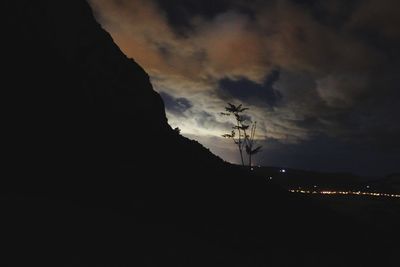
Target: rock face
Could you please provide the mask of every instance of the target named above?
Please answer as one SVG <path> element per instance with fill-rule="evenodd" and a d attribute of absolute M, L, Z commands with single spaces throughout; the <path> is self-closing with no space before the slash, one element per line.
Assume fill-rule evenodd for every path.
<path fill-rule="evenodd" d="M 96 23 L 87 2 L 79 0 L 70 0 L 52 1 L 23 1 L 9 2 L 11 13 L 6 22 L 7 35 L 6 41 L 8 48 L 5 52 L 6 77 L 9 81 L 7 90 L 10 95 L 6 99 L 9 118 L 15 122 L 16 127 L 10 127 L 13 137 L 19 136 L 19 141 L 15 140 L 17 145 L 39 146 L 33 150 L 43 150 L 56 148 L 60 152 L 48 151 L 60 155 L 63 149 L 93 149 L 91 142 L 94 147 L 103 146 L 101 151 L 111 144 L 112 139 L 122 141 L 118 134 L 133 135 L 132 131 L 142 131 L 141 127 L 155 131 L 164 132 L 170 130 L 166 120 L 163 103 L 160 97 L 152 88 L 148 76 L 142 68 L 131 59 L 127 58 L 113 42 L 111 37 Z M 87 154 L 86 160 L 99 152 Z M 63 151 L 69 156 L 69 151 Z"/>
<path fill-rule="evenodd" d="M 7 165 L 11 166 L 18 177 L 40 177 L 23 182 L 28 188 L 37 187 L 51 187 L 51 183 L 71 184 L 73 188 L 81 188 L 85 182 L 89 187 L 103 183 L 103 188 L 108 188 L 111 181 L 116 179 L 115 170 L 127 165 L 136 172 L 129 174 L 131 181 L 144 180 L 151 181 L 160 176 L 157 172 L 162 169 L 164 176 L 174 176 L 168 183 L 188 182 L 187 175 L 195 169 L 199 169 L 198 177 L 217 166 L 222 170 L 225 166 L 222 161 L 196 142 L 184 138 L 171 129 L 167 122 L 162 98 L 153 89 L 146 72 L 133 60 L 126 57 L 115 44 L 110 36 L 95 20 L 88 4 L 83 0 L 46 0 L 36 1 L 20 0 L 4 2 L 5 37 L 2 61 L 6 87 L 3 94 L 5 100 L 3 117 L 6 140 Z M 163 188 L 166 179 L 160 178 L 156 184 Z M 148 175 L 141 175 L 145 169 Z"/>
<path fill-rule="evenodd" d="M 159 95 L 153 90 L 147 74 L 136 62 L 126 57 L 114 43 L 111 37 L 94 19 L 90 8 L 85 1 L 75 0 L 47 1 L 9 1 L 7 10 L 13 10 L 6 18 L 6 45 L 4 65 L 6 70 L 5 76 L 7 80 L 6 115 L 9 125 L 7 130 L 14 149 L 9 153 L 19 153 L 15 156 L 19 158 L 22 154 L 37 164 L 53 165 L 94 163 L 100 161 L 107 164 L 131 160 L 136 157 L 143 159 L 147 150 L 161 150 L 160 143 L 178 142 L 171 139 L 174 134 L 167 123 L 163 103 Z"/>

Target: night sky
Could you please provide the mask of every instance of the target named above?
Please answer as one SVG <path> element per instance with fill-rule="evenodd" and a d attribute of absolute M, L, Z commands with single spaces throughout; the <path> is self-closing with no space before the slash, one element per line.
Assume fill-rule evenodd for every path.
<path fill-rule="evenodd" d="M 313 170 L 353 172 L 364 175 L 381 175 L 400 171 L 400 103 L 400 81 L 400 1 L 390 0 L 272 0 L 268 1 L 218 0 L 89 0 L 99 21 L 125 53 L 143 66 L 150 76 L 154 87 L 164 99 L 169 122 L 172 127 L 179 127 L 185 136 L 197 140 L 227 161 L 239 163 L 239 155 L 231 140 L 224 140 L 221 135 L 230 131 L 232 124 L 227 118 L 219 115 L 224 108 L 226 102 L 241 103 L 250 108 L 248 112 L 252 120 L 258 122 L 258 139 L 264 150 L 255 157 L 255 164 L 280 166 Z"/>

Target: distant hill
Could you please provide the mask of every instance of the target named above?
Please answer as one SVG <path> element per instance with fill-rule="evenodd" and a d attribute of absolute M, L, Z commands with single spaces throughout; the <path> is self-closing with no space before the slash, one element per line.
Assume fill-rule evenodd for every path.
<path fill-rule="evenodd" d="M 350 173 L 330 173 L 309 171 L 278 167 L 263 167 L 254 167 L 253 171 L 259 175 L 286 189 L 307 189 L 330 190 L 375 191 L 380 192 L 396 192 L 400 193 L 399 187 L 400 177 L 398 174 L 394 174 L 381 178 L 375 178 L 358 176 Z"/>
<path fill-rule="evenodd" d="M 255 172 L 260 174 L 265 177 L 272 178 L 273 181 L 285 187 L 296 187 L 303 186 L 312 187 L 315 185 L 322 187 L 320 188 L 332 186 L 337 187 L 349 187 L 363 182 L 363 179 L 360 177 L 352 174 L 346 173 L 326 173 L 293 169 L 272 167 L 258 167 L 260 168 L 255 168 Z"/>
<path fill-rule="evenodd" d="M 400 175 L 399 173 L 395 173 L 386 176 L 383 178 L 375 180 L 372 181 L 372 184 L 377 188 L 382 189 L 380 190 L 392 191 L 398 193 L 400 193 Z"/>

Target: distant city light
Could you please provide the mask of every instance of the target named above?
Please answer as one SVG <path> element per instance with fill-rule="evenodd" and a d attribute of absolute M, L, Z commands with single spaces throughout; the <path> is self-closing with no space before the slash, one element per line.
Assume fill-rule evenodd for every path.
<path fill-rule="evenodd" d="M 288 190 L 293 193 L 309 194 L 313 194 L 332 195 L 359 195 L 368 196 L 381 197 L 400 198 L 400 195 L 398 194 L 381 193 L 375 192 L 371 192 L 351 191 L 329 191 L 325 190 L 323 191 L 297 190 Z"/>
<path fill-rule="evenodd" d="M 270 180 L 274 179 L 272 178 L 274 177 L 269 177 Z"/>
<path fill-rule="evenodd" d="M 255 169 L 252 167 L 251 170 L 252 171 Z"/>
<path fill-rule="evenodd" d="M 282 173 L 286 173 L 286 170 L 285 169 L 281 169 L 280 172 Z"/>

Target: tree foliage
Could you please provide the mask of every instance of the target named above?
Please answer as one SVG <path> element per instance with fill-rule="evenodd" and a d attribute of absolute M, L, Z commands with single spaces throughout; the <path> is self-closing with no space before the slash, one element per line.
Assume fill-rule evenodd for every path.
<path fill-rule="evenodd" d="M 225 108 L 225 112 L 221 112 L 221 115 L 226 116 L 233 116 L 235 120 L 235 124 L 232 128 L 231 133 L 223 134 L 222 137 L 232 139 L 234 143 L 238 148 L 238 149 L 243 167 L 245 165 L 244 161 L 243 152 L 244 150 L 248 156 L 248 164 L 251 168 L 252 164 L 252 156 L 260 152 L 262 147 L 256 145 L 255 136 L 257 126 L 257 122 L 252 122 L 248 120 L 244 113 L 246 111 L 250 108 L 245 107 L 241 104 L 237 105 L 237 106 L 231 103 L 227 103 L 227 105 Z M 248 134 L 249 128 L 250 130 L 250 134 Z"/>

